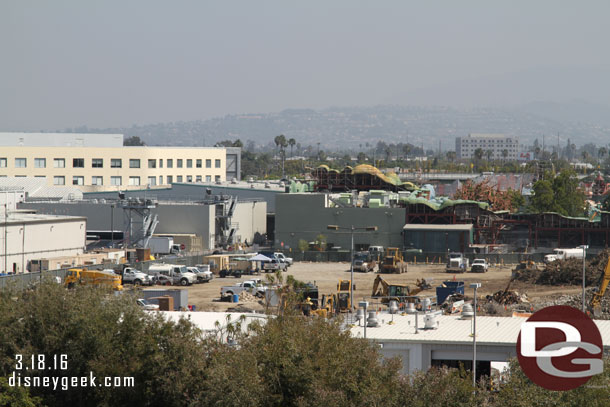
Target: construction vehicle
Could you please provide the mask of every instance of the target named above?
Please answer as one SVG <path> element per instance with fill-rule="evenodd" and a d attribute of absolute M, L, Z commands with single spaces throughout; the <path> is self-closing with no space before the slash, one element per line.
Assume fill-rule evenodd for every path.
<path fill-rule="evenodd" d="M 388 247 L 386 251 L 383 261 L 380 265 L 379 270 L 380 273 L 398 273 L 398 274 L 407 272 L 407 265 L 403 258 L 402 254 L 399 248 L 393 247 Z"/>
<path fill-rule="evenodd" d="M 337 302 L 337 298 L 336 294 L 332 294 L 328 295 L 323 295 L 316 309 L 311 311 L 311 315 L 314 315 L 326 318 L 333 317 L 337 312 L 336 308 L 338 304 Z"/>
<path fill-rule="evenodd" d="M 339 280 L 337 287 L 337 308 L 338 312 L 347 312 L 351 309 L 352 301 L 350 295 L 350 288 L 351 280 Z M 355 285 L 351 288 L 355 291 Z"/>
<path fill-rule="evenodd" d="M 598 285 L 599 286 L 598 291 L 594 293 L 589 305 L 589 307 L 593 312 L 594 315 L 599 316 L 601 313 L 601 307 L 600 303 L 607 289 L 610 282 L 610 258 L 606 265 L 605 270 Z"/>
<path fill-rule="evenodd" d="M 77 285 L 96 285 L 107 286 L 119 291 L 123 289 L 121 282 L 121 276 L 110 270 L 90 270 L 82 268 L 74 268 L 69 270 L 64 282 L 64 285 L 69 288 L 73 288 Z"/>
<path fill-rule="evenodd" d="M 404 284 L 390 284 L 385 281 L 379 274 L 374 281 L 371 297 L 376 298 L 380 298 L 381 302 L 387 304 L 394 299 L 399 302 L 403 302 L 408 297 L 414 296 L 425 289 L 426 287 L 430 287 L 429 283 L 424 279 L 422 280 L 417 280 L 418 287 L 412 290 L 411 290 L 409 286 Z"/>
<path fill-rule="evenodd" d="M 446 272 L 462 273 L 466 272 L 469 266 L 469 260 L 465 257 L 463 253 L 449 253 L 448 260 L 446 267 Z"/>

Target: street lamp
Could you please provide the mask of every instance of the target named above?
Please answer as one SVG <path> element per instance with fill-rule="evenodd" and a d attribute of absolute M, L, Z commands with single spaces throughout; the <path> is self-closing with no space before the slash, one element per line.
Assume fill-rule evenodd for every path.
<path fill-rule="evenodd" d="M 473 373 L 473 386 L 477 387 L 476 386 L 476 323 L 477 301 L 477 289 L 481 287 L 481 283 L 471 283 L 469 287 L 474 289 L 474 298 L 473 309 L 474 313 L 473 320 L 473 365 L 472 369 Z"/>
<path fill-rule="evenodd" d="M 587 245 L 580 245 L 582 246 L 578 246 L 578 248 L 582 248 L 583 252 L 582 273 L 582 312 L 585 313 L 585 270 L 586 254 L 586 250 L 587 250 L 589 246 Z"/>
<path fill-rule="evenodd" d="M 352 313 L 354 308 L 353 301 L 353 287 L 354 283 L 353 276 L 354 248 L 354 232 L 359 230 L 364 231 L 377 231 L 379 227 L 375 226 L 359 227 L 355 227 L 352 225 L 349 227 L 343 227 L 336 225 L 328 225 L 326 229 L 335 231 L 342 230 L 349 230 L 351 237 L 350 262 L 350 309 Z"/>

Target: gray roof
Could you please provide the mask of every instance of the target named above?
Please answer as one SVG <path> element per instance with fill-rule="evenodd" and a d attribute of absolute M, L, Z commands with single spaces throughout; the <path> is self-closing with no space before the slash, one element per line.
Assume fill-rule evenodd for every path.
<path fill-rule="evenodd" d="M 437 329 L 423 330 L 423 316 L 419 315 L 419 331 L 415 334 L 415 315 L 394 315 L 393 324 L 389 324 L 393 317 L 388 314 L 379 314 L 377 318 L 381 323 L 379 327 L 367 329 L 366 335 L 368 339 L 380 341 L 390 341 L 395 342 L 399 341 L 421 343 L 472 344 L 471 327 L 472 319 L 463 319 L 458 315 L 442 315 L 435 317 L 438 322 Z M 527 319 L 522 317 L 503 317 L 477 316 L 477 343 L 484 345 L 511 345 L 516 344 L 522 323 Z M 604 320 L 594 320 L 601 333 L 603 343 L 606 350 L 610 345 L 610 321 Z M 353 327 L 351 331 L 352 336 L 358 336 L 362 334 L 363 327 Z"/>
<path fill-rule="evenodd" d="M 78 188 L 70 186 L 48 186 L 46 178 L 28 177 L 0 177 L 0 191 L 5 191 L 18 192 L 22 191 L 26 193 L 28 198 L 50 198 L 62 200 L 79 200 L 83 198 L 83 194 Z"/>
<path fill-rule="evenodd" d="M 5 146 L 42 147 L 123 147 L 123 134 L 104 134 L 82 133 L 36 133 L 14 132 L 0 132 L 0 145 Z"/>

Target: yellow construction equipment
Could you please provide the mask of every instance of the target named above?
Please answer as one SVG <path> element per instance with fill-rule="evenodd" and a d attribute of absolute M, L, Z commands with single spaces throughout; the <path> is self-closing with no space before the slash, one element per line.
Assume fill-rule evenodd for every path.
<path fill-rule="evenodd" d="M 601 312 L 601 308 L 600 303 L 607 289 L 610 282 L 610 259 L 609 259 L 604 272 L 601 278 L 598 291 L 594 293 L 593 297 L 590 302 L 590 309 L 593 311 L 594 315 L 599 315 Z"/>
<path fill-rule="evenodd" d="M 352 301 L 350 294 L 350 290 L 351 280 L 339 280 L 337 287 L 337 295 L 336 293 L 337 301 L 337 312 L 347 312 L 351 309 Z M 355 291 L 355 285 L 352 290 Z"/>
<path fill-rule="evenodd" d="M 378 275 L 374 281 L 372 293 L 372 297 L 383 297 L 380 299 L 382 303 L 389 303 L 392 299 L 402 303 L 406 296 L 407 297 L 416 295 L 424 289 L 418 286 L 418 288 L 411 290 L 409 286 L 404 284 L 388 284 L 382 277 Z M 425 280 L 418 281 L 418 284 L 425 285 Z"/>
<path fill-rule="evenodd" d="M 89 270 L 82 268 L 74 268 L 69 270 L 64 282 L 64 285 L 69 288 L 73 288 L 77 285 L 102 285 L 111 287 L 115 290 L 119 291 L 123 289 L 121 282 L 121 276 L 110 271 Z"/>
<path fill-rule="evenodd" d="M 317 309 L 311 311 L 311 315 L 321 316 L 322 317 L 327 318 L 331 317 L 335 315 L 337 311 L 336 309 L 337 303 L 335 294 L 331 294 L 329 295 L 323 295 L 320 301 Z"/>
<path fill-rule="evenodd" d="M 380 273 L 403 273 L 407 272 L 407 265 L 403 258 L 402 253 L 399 248 L 393 247 L 388 247 L 382 262 L 380 265 L 379 270 Z"/>

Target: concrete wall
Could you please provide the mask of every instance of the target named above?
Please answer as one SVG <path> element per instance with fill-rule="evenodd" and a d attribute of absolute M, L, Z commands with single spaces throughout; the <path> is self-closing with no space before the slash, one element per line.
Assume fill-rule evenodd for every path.
<path fill-rule="evenodd" d="M 40 216 L 19 215 L 9 217 L 8 222 L 0 221 L 0 254 L 0 270 L 4 273 L 12 272 L 21 273 L 27 271 L 28 261 L 38 259 L 60 256 L 71 256 L 82 254 L 85 248 L 86 228 L 86 221 L 81 218 L 68 219 L 64 217 L 57 219 L 50 219 L 42 220 Z"/>
<path fill-rule="evenodd" d="M 267 204 L 263 200 L 262 202 L 241 202 L 237 204 L 234 214 L 232 222 L 238 224 L 238 234 L 241 238 L 242 243 L 246 240 L 251 244 L 256 233 L 262 234 L 266 233 L 266 222 Z"/>
<path fill-rule="evenodd" d="M 297 248 L 299 240 L 314 241 L 317 235 L 322 234 L 327 237 L 327 242 L 348 250 L 351 245 L 349 231 L 335 231 L 327 230 L 327 225 L 338 225 L 344 227 L 353 226 L 357 227 L 378 226 L 378 232 L 358 232 L 354 234 L 354 245 L 363 244 L 402 247 L 402 231 L 405 221 L 405 208 L 327 208 L 325 194 L 301 193 L 303 194 L 277 194 L 276 199 L 276 217 L 275 246 L 279 248 L 284 241 L 284 248 Z"/>
<path fill-rule="evenodd" d="M 432 367 L 432 359 L 443 360 L 472 360 L 472 345 L 444 344 L 434 344 L 422 342 L 419 343 L 395 341 L 388 341 L 378 340 L 377 342 L 383 345 L 380 349 L 380 353 L 386 358 L 398 356 L 402 359 L 402 372 L 405 374 L 413 373 L 418 370 L 425 371 Z M 510 359 L 516 357 L 516 350 L 514 345 L 483 345 L 477 344 L 477 361 L 484 361 L 506 362 Z"/>
<path fill-rule="evenodd" d="M 215 205 L 195 204 L 183 204 L 162 202 L 152 212 L 157 214 L 159 222 L 154 234 L 193 234 L 201 236 L 204 250 L 214 248 L 215 234 Z M 87 217 L 87 230 L 124 230 L 124 216 L 123 209 L 118 207 L 112 209 L 110 202 L 102 203 L 83 202 L 73 203 L 56 203 L 40 202 L 38 203 L 23 203 L 18 206 L 22 209 L 35 209 L 42 213 L 65 215 L 82 216 Z M 266 202 L 241 202 L 237 204 L 233 221 L 239 224 L 237 235 L 251 243 L 255 232 L 266 233 Z"/>

